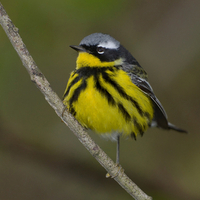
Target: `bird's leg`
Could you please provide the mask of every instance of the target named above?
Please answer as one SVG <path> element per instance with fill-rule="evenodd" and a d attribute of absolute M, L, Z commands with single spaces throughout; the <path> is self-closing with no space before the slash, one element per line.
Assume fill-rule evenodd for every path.
<path fill-rule="evenodd" d="M 106 178 L 110 178 L 108 177 L 114 178 L 119 175 L 120 171 L 122 174 L 124 171 L 120 165 L 119 162 L 120 148 L 120 135 L 118 135 L 117 138 L 117 142 L 116 157 L 116 167 L 118 167 L 118 169 L 117 173 L 113 176 L 112 176 L 108 173 L 106 174 Z"/>
<path fill-rule="evenodd" d="M 62 117 L 64 117 L 64 113 L 67 109 L 67 108 L 66 104 L 62 112 Z"/>
<path fill-rule="evenodd" d="M 116 157 L 116 165 L 119 165 L 119 161 L 120 147 L 120 135 L 118 135 L 117 138 L 117 144 Z"/>

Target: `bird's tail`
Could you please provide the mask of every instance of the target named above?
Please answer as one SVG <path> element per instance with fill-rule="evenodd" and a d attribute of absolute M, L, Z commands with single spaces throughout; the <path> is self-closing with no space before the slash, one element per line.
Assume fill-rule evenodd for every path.
<path fill-rule="evenodd" d="M 169 129 L 170 129 L 183 133 L 189 133 L 187 131 L 179 128 L 169 122 L 168 121 L 168 125 Z"/>

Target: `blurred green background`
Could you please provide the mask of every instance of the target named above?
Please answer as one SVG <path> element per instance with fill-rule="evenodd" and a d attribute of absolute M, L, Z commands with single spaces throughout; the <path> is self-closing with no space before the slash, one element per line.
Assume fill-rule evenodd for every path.
<path fill-rule="evenodd" d="M 76 52 L 69 48 L 69 45 L 78 44 L 86 36 L 95 32 L 101 32 L 109 34 L 121 42 L 134 56 L 149 75 L 149 81 L 166 110 L 170 121 L 180 127 L 188 130 L 190 134 L 186 135 L 154 128 L 147 131 L 143 138 L 139 137 L 137 141 L 126 139 L 121 141 L 121 163 L 127 174 L 139 187 L 156 200 L 200 200 L 200 194 L 200 92 L 200 7 L 200 1 L 196 0 L 150 0 L 106 0 L 96 1 L 88 0 L 82 1 L 54 0 L 0 0 L 15 25 L 19 28 L 19 32 L 29 51 L 39 67 L 60 97 L 62 97 L 70 73 L 75 67 Z M 106 172 L 80 143 L 70 130 L 65 126 L 45 100 L 43 96 L 31 81 L 17 54 L 10 43 L 2 28 L 0 28 L 0 180 L 0 200 L 19 200 L 26 199 L 30 200 L 97 199 L 132 199 L 114 180 L 105 178 Z M 105 140 L 90 132 L 91 137 L 115 160 L 115 143 Z"/>

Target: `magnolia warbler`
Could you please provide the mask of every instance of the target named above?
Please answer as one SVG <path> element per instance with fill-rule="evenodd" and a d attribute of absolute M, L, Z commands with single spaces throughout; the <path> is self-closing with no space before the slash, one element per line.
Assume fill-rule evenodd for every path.
<path fill-rule="evenodd" d="M 65 91 L 63 97 L 63 102 L 69 111 L 79 122 L 82 126 L 104 136 L 108 137 L 117 141 L 117 148 L 116 163 L 119 164 L 119 142 L 120 136 L 132 136 L 135 140 L 138 134 L 142 136 L 148 127 L 158 127 L 169 130 L 172 129 L 176 131 L 186 133 L 186 131 L 176 127 L 176 126 L 167 121 L 167 115 L 162 105 L 155 95 L 147 79 L 147 74 L 134 57 L 119 42 L 109 35 L 100 33 L 94 33 L 84 38 L 78 46 L 73 45 L 69 46 L 78 52 L 78 56 L 76 62 L 76 68 L 71 74 Z"/>

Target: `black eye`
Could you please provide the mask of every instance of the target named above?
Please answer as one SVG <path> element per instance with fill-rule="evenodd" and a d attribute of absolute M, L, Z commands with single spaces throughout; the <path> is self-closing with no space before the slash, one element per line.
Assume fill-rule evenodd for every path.
<path fill-rule="evenodd" d="M 99 54 L 103 54 L 105 50 L 105 48 L 103 47 L 97 47 L 97 51 Z"/>

